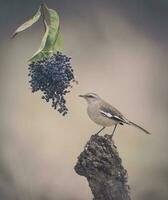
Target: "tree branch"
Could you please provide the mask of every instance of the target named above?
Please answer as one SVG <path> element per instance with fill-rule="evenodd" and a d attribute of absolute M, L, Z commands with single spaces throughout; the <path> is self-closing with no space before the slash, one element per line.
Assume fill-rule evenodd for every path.
<path fill-rule="evenodd" d="M 89 185 L 94 197 L 94 200 L 130 200 L 129 191 L 129 187 L 127 184 L 127 171 L 123 168 L 121 159 L 118 154 L 117 149 L 113 141 L 109 140 L 108 135 L 103 136 L 93 135 L 87 143 L 83 151 L 78 158 L 78 160 L 74 168 L 78 175 L 86 177 L 88 181 Z"/>

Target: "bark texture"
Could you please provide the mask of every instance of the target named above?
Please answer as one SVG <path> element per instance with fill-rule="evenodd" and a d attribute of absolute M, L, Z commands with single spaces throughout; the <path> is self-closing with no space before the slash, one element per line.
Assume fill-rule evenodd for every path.
<path fill-rule="evenodd" d="M 127 171 L 123 168 L 121 159 L 118 154 L 117 149 L 113 141 L 109 140 L 108 135 L 103 136 L 93 135 L 87 143 L 85 147 L 83 152 L 79 155 L 78 160 L 74 168 L 78 175 L 86 177 L 88 181 L 91 190 L 93 194 L 94 198 L 93 200 L 131 200 L 129 193 L 129 187 L 127 183 Z"/>

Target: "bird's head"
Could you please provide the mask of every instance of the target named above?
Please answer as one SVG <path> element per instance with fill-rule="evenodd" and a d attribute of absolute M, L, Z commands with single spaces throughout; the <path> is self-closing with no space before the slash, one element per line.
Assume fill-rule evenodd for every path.
<path fill-rule="evenodd" d="M 88 93 L 84 95 L 79 95 L 79 97 L 81 97 L 85 99 L 88 103 L 93 103 L 91 102 L 99 101 L 101 98 L 95 93 Z"/>

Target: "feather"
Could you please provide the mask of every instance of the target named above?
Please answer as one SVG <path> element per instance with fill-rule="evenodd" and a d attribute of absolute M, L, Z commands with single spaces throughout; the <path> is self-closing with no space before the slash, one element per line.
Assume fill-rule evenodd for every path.
<path fill-rule="evenodd" d="M 104 116 L 111 119 L 115 120 L 121 123 L 124 123 L 129 124 L 129 121 L 127 120 L 122 116 L 121 115 L 119 116 L 115 114 L 112 114 L 112 110 L 111 112 L 103 111 L 105 110 L 100 110 L 100 113 L 104 115 L 102 116 Z"/>

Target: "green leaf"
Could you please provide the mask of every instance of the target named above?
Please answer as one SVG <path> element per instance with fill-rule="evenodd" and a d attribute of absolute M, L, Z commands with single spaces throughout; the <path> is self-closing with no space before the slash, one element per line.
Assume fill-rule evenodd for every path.
<path fill-rule="evenodd" d="M 46 30 L 45 34 L 43 38 L 39 49 L 30 60 L 31 61 L 36 61 L 47 57 L 48 58 L 52 56 L 56 51 L 61 51 L 62 49 L 62 41 L 61 34 L 59 30 L 59 16 L 55 10 L 48 8 L 45 4 L 45 7 L 47 10 L 49 14 L 50 23 L 49 27 L 46 22 L 45 20 L 45 26 Z"/>
<path fill-rule="evenodd" d="M 48 36 L 46 49 L 50 51 L 53 51 L 54 54 L 55 45 L 59 34 L 58 35 L 59 27 L 59 16 L 55 10 L 49 8 L 45 5 L 46 8 L 49 14 L 50 21 L 49 32 Z"/>
<path fill-rule="evenodd" d="M 37 51 L 29 61 L 31 62 L 35 61 L 34 62 L 38 60 L 42 59 L 49 56 L 49 52 L 45 50 L 45 48 L 47 44 L 47 40 L 49 32 L 49 27 L 46 22 L 44 19 L 45 29 L 46 30 L 41 43 L 40 47 Z"/>
<path fill-rule="evenodd" d="M 62 36 L 60 31 L 58 31 L 58 33 L 56 41 L 54 45 L 54 52 L 61 51 L 63 51 L 62 44 Z"/>
<path fill-rule="evenodd" d="M 27 29 L 32 26 L 32 25 L 38 21 L 41 15 L 41 5 L 35 14 L 31 19 L 27 21 L 17 28 L 15 32 L 13 33 L 12 38 L 13 38 L 19 33 Z"/>

